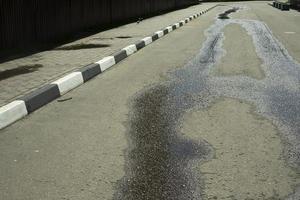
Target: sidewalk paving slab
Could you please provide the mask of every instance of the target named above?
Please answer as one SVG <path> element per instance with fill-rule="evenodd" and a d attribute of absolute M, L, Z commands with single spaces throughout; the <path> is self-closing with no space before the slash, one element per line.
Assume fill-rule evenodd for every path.
<path fill-rule="evenodd" d="M 24 67 L 30 69 L 28 73 L 18 75 L 2 80 L 0 86 L 0 106 L 3 106 L 20 97 L 42 86 L 50 83 L 67 74 L 91 63 L 94 63 L 102 58 L 112 54 L 117 51 L 145 37 L 150 35 L 156 31 L 185 18 L 193 14 L 209 8 L 216 4 L 210 3 L 203 4 L 192 6 L 188 8 L 175 11 L 158 16 L 143 20 L 141 23 L 132 23 L 98 33 L 64 45 L 52 50 L 45 51 L 21 58 L 2 63 L 0 65 L 0 71 L 11 70 L 20 67 Z M 43 66 L 34 70 L 35 65 Z M 119 59 L 121 59 L 123 54 L 121 54 Z M 139 44 L 138 48 L 143 44 Z"/>

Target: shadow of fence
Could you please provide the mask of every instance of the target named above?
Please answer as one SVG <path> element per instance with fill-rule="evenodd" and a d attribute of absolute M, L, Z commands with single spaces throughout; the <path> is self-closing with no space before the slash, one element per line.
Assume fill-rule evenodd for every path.
<path fill-rule="evenodd" d="M 159 13 L 188 6 L 199 2 L 196 0 L 0 0 L 0 56 L 8 52 L 20 49 L 30 49 L 34 46 L 42 45 L 48 43 L 54 43 L 67 38 L 80 31 L 90 29 L 103 29 L 143 17 L 152 16 Z"/>

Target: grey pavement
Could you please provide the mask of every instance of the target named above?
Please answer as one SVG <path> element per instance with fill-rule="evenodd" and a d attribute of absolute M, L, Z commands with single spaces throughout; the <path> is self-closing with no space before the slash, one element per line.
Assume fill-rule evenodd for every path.
<path fill-rule="evenodd" d="M 69 72 L 96 61 L 117 51 L 159 30 L 169 25 L 179 21 L 191 15 L 215 5 L 214 3 L 194 6 L 147 19 L 138 24 L 134 23 L 129 24 L 105 31 L 93 35 L 73 42 L 51 50 L 39 53 L 26 57 L 6 62 L 0 64 L 0 70 L 2 71 L 14 69 L 25 66 L 29 67 L 36 65 L 40 65 L 43 67 L 34 70 L 30 73 L 18 75 L 1 81 L 0 88 L 0 107 L 8 103 L 20 96 L 53 81 Z M 75 50 L 74 48 L 80 48 Z"/>
<path fill-rule="evenodd" d="M 300 199 L 300 160 L 299 137 L 300 123 L 300 91 L 299 87 L 300 67 L 299 23 L 300 13 L 295 11 L 283 12 L 268 5 L 269 2 L 253 2 L 233 3 L 229 2 L 217 7 L 201 17 L 138 52 L 106 72 L 62 97 L 64 99 L 72 97 L 69 101 L 51 103 L 0 132 L 0 199 L 8 200 L 63 199 L 77 200 L 82 199 L 184 199 L 275 200 L 285 200 Z M 218 15 L 234 7 L 240 8 L 236 12 L 229 15 L 229 19 L 218 19 Z M 279 28 L 277 22 L 284 22 Z"/>

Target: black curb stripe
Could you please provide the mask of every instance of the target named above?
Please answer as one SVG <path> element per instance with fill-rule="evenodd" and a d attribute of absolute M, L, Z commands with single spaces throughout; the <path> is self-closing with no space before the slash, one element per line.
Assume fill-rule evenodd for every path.
<path fill-rule="evenodd" d="M 86 82 L 96 76 L 101 73 L 101 69 L 99 64 L 95 63 L 91 64 L 90 64 L 78 70 L 78 71 L 82 73 L 83 78 L 84 82 Z"/>
<path fill-rule="evenodd" d="M 180 27 L 183 26 L 183 22 L 181 22 L 179 23 Z"/>
<path fill-rule="evenodd" d="M 152 37 L 152 42 L 156 41 L 159 37 L 158 34 L 154 34 Z"/>
<path fill-rule="evenodd" d="M 61 96 L 60 95 L 60 94 L 58 86 L 55 84 L 49 84 L 26 95 L 20 98 L 21 101 L 22 99 L 25 103 L 27 110 L 28 114 L 33 112 L 38 109 L 47 104 L 53 100 Z"/>
<path fill-rule="evenodd" d="M 164 35 L 165 35 L 169 33 L 168 29 L 167 28 L 163 30 Z"/>
<path fill-rule="evenodd" d="M 173 25 L 172 28 L 174 31 L 176 29 L 176 25 Z"/>
<path fill-rule="evenodd" d="M 188 19 L 185 19 L 185 23 L 188 23 Z"/>
<path fill-rule="evenodd" d="M 191 20 L 194 18 L 190 17 L 188 18 Z"/>
<path fill-rule="evenodd" d="M 146 46 L 144 41 L 142 40 L 137 42 L 136 41 L 135 45 L 137 49 L 138 50 L 139 50 L 145 47 Z"/>
<path fill-rule="evenodd" d="M 125 50 L 122 50 L 112 55 L 113 57 L 114 55 L 115 63 L 118 63 L 124 59 L 127 58 L 127 54 Z"/>

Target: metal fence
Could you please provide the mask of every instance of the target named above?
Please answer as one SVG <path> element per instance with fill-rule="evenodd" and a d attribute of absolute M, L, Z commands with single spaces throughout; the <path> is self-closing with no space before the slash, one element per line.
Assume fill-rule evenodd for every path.
<path fill-rule="evenodd" d="M 40 44 L 44 43 L 57 41 L 67 37 L 81 30 L 94 27 L 98 28 L 111 26 L 114 24 L 119 23 L 140 17 L 152 15 L 156 13 L 179 8 L 199 2 L 196 0 L 0 0 L 0 52 L 9 49 L 23 48 L 30 45 Z"/>
<path fill-rule="evenodd" d="M 290 0 L 291 7 L 299 10 L 300 8 L 300 0 Z"/>

